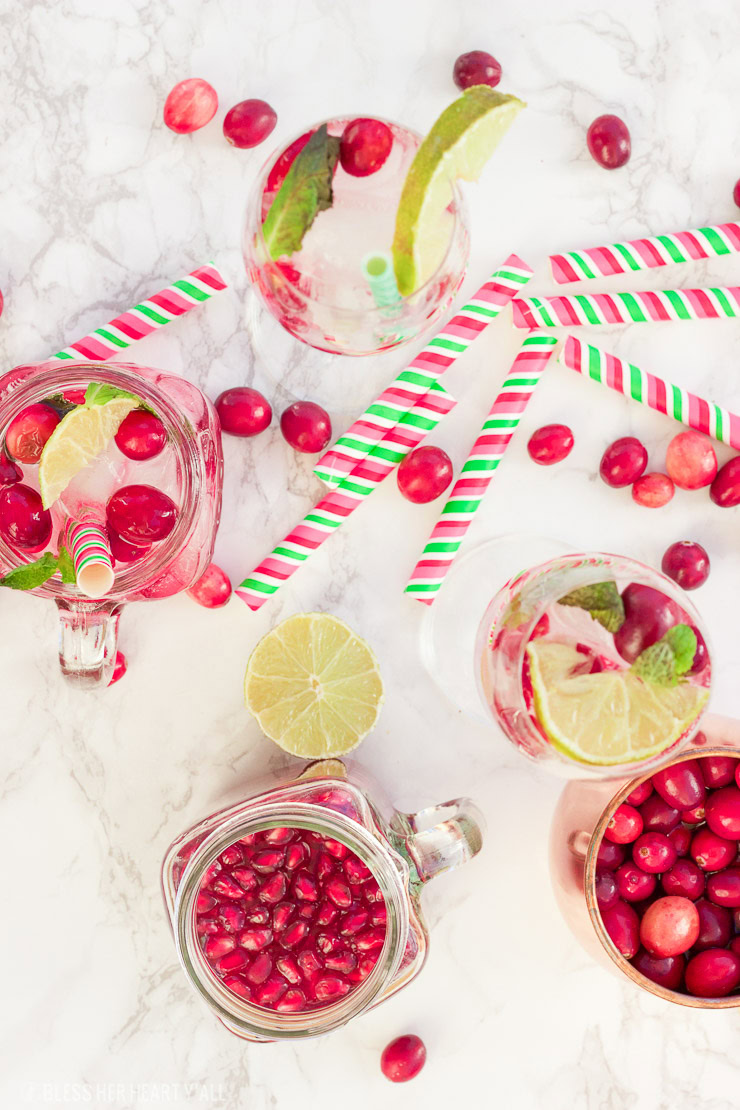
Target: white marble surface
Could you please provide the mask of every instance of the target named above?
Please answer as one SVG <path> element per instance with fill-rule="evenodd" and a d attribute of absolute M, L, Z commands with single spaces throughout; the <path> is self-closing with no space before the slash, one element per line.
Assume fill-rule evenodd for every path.
<path fill-rule="evenodd" d="M 130 671 L 117 687 L 87 696 L 63 685 L 55 661 L 55 616 L 51 605 L 10 593 L 1 598 L 2 752 L 2 1106 L 53 1105 L 219 1107 L 242 1110 L 393 1106 L 498 1105 L 516 1110 L 729 1110 L 739 1104 L 738 1011 L 705 1015 L 660 1003 L 594 966 L 565 929 L 550 893 L 544 842 L 560 783 L 531 769 L 492 731 L 465 722 L 432 686 L 418 659 L 419 608 L 400 593 L 438 507 L 410 507 L 390 482 L 258 616 L 234 599 L 223 612 L 204 612 L 185 597 L 127 611 L 121 631 Z M 537 266 L 536 290 L 548 291 L 547 252 L 735 217 L 731 188 L 740 171 L 737 123 L 739 11 L 726 0 L 625 0 L 618 9 L 586 0 L 520 5 L 384 0 L 295 0 L 261 4 L 253 0 L 53 0 L 29 5 L 0 0 L 0 284 L 7 302 L 0 326 L 1 366 L 41 358 L 198 263 L 213 257 L 233 282 L 230 292 L 140 345 L 135 358 L 181 372 L 214 396 L 227 386 L 253 381 L 276 397 L 309 396 L 328 404 L 339 426 L 403 364 L 401 355 L 340 364 L 293 346 L 289 360 L 263 349 L 256 358 L 242 319 L 245 283 L 236 246 L 246 191 L 267 150 L 237 151 L 220 136 L 224 109 L 245 96 L 264 96 L 278 110 L 277 143 L 314 120 L 337 113 L 378 113 L 425 129 L 452 95 L 451 64 L 461 50 L 488 47 L 504 65 L 504 87 L 530 103 L 469 199 L 474 240 L 467 291 L 512 248 Z M 251 1047 L 228 1035 L 191 995 L 177 965 L 159 894 L 158 864 L 172 836 L 246 787 L 252 775 L 285 763 L 243 709 L 241 683 L 248 652 L 265 630 L 288 613 L 313 607 L 335 611 L 371 641 L 380 657 L 389 695 L 380 724 L 359 755 L 400 804 L 416 807 L 464 792 L 476 797 L 490 823 L 484 854 L 463 871 L 436 881 L 425 896 L 433 947 L 422 977 L 396 999 L 325 1041 Z M 631 431 L 645 438 L 657 469 L 674 426 L 554 367 L 537 394 L 469 540 L 527 527 L 587 548 L 600 546 L 657 562 L 667 542 L 688 536 L 705 542 L 714 563 L 710 583 L 695 597 L 712 633 L 716 657 L 715 710 L 738 714 L 738 510 L 721 511 L 703 494 L 680 494 L 660 513 L 634 507 L 627 492 L 608 492 L 594 474 L 604 445 Z M 308 459 L 292 456 L 275 427 L 255 442 L 226 441 L 225 504 L 216 557 L 237 581 L 318 496 Z M 603 338 L 604 344 L 731 406 L 740 406 L 740 332 L 734 323 L 632 326 Z M 462 402 L 436 438 L 460 462 L 518 342 L 502 320 L 460 364 L 450 385 Z M 200 74 L 216 85 L 223 105 L 214 124 L 190 138 L 174 136 L 160 123 L 163 98 L 176 80 Z M 621 113 L 632 128 L 633 160 L 618 173 L 599 170 L 585 151 L 585 128 L 604 110 Z M 391 1088 L 378 1072 L 379 1051 L 392 1036 L 418 1031 L 428 1044 L 428 1066 L 411 1087 Z M 568 462 L 548 472 L 533 468 L 524 451 L 528 431 L 560 418 L 573 425 L 577 445 Z M 676 282 L 730 284 L 740 279 L 739 260 L 674 274 Z"/>

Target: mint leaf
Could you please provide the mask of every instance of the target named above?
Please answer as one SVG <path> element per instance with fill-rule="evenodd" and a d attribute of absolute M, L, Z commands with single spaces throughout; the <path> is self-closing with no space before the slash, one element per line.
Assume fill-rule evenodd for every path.
<path fill-rule="evenodd" d="M 76 577 L 74 567 L 71 555 L 66 547 L 62 544 L 59 548 L 58 557 L 58 569 L 61 576 L 61 580 L 63 584 L 76 584 Z"/>
<path fill-rule="evenodd" d="M 618 631 L 625 619 L 624 604 L 615 584 L 612 580 L 579 588 L 559 599 L 559 604 L 569 606 L 579 607 L 585 610 L 609 632 L 614 633 Z"/>
<path fill-rule="evenodd" d="M 679 682 L 680 677 L 690 669 L 696 652 L 697 640 L 695 633 L 688 625 L 679 624 L 667 631 L 661 639 L 641 653 L 631 667 L 631 671 L 639 677 L 655 685 L 670 687 L 676 686 Z"/>
<path fill-rule="evenodd" d="M 57 558 L 51 552 L 47 552 L 38 559 L 32 562 L 13 569 L 0 579 L 0 586 L 22 591 L 34 589 L 42 585 L 56 573 L 58 566 Z"/>
<path fill-rule="evenodd" d="M 685 674 L 691 669 L 698 645 L 695 632 L 686 624 L 678 624 L 664 634 L 663 638 L 670 644 L 675 656 L 676 673 L 680 676 Z"/>
<path fill-rule="evenodd" d="M 333 199 L 332 179 L 339 153 L 340 138 L 328 135 L 326 124 L 322 124 L 295 158 L 270 208 L 263 224 L 262 232 L 271 258 L 275 260 L 300 249 L 305 235 L 319 212 L 331 207 Z"/>
<path fill-rule="evenodd" d="M 85 393 L 85 402 L 86 406 L 102 405 L 116 398 L 126 398 L 135 400 L 138 404 L 142 404 L 141 399 L 131 392 L 125 391 L 105 383 L 99 383 L 91 382 L 88 386 Z"/>

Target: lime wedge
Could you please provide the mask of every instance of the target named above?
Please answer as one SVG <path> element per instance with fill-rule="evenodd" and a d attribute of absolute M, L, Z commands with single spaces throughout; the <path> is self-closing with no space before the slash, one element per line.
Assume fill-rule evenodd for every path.
<path fill-rule="evenodd" d="M 443 259 L 450 238 L 443 216 L 453 197 L 452 187 L 456 179 L 477 180 L 483 168 L 518 113 L 526 105 L 516 97 L 498 92 L 485 85 L 477 85 L 469 88 L 442 113 L 419 148 L 407 174 L 398 208 L 392 251 L 398 289 L 404 297 L 410 295 L 432 276 Z"/>
<path fill-rule="evenodd" d="M 370 647 L 339 619 L 327 613 L 309 613 L 294 616 L 284 621 L 261 640 L 249 659 L 245 681 L 245 701 L 266 735 L 288 752 L 309 759 L 320 759 L 342 755 L 356 747 L 375 725 L 384 700 L 383 687 L 377 661 Z"/>
<path fill-rule="evenodd" d="M 49 508 L 61 495 L 76 475 L 106 450 L 124 418 L 139 405 L 138 399 L 119 397 L 100 405 L 80 406 L 67 413 L 60 422 L 43 448 L 39 464 L 39 485 L 44 508 Z"/>
<path fill-rule="evenodd" d="M 540 724 L 555 747 L 579 762 L 602 766 L 631 763 L 647 759 L 670 747 L 698 717 L 709 697 L 708 689 L 686 683 L 673 687 L 653 685 L 627 670 L 609 670 L 594 674 L 583 674 L 584 655 L 568 645 L 534 640 L 527 648 L 531 671 L 535 713 Z"/>

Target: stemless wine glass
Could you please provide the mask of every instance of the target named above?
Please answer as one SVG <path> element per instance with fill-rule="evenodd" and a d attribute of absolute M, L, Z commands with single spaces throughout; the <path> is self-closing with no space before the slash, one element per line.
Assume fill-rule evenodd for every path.
<path fill-rule="evenodd" d="M 116 567 L 116 578 L 110 593 L 99 600 L 88 599 L 73 585 L 63 584 L 57 575 L 30 592 L 55 601 L 60 616 L 60 663 L 64 676 L 82 686 L 106 685 L 111 677 L 115 661 L 119 617 L 124 604 L 131 601 L 164 599 L 190 587 L 203 573 L 211 559 L 220 516 L 223 469 L 219 422 L 212 405 L 194 385 L 176 376 L 155 369 L 127 364 L 67 362 L 20 366 L 0 377 L 0 438 L 4 443 L 9 423 L 29 405 L 72 392 L 80 396 L 90 382 L 99 382 L 136 395 L 157 413 L 167 431 L 167 450 L 173 453 L 174 497 L 179 509 L 176 523 L 171 533 L 139 559 Z M 38 552 L 28 553 L 10 545 L 0 534 L 0 572 L 6 572 L 38 557 Z M 53 506 L 51 514 L 53 527 L 46 547 L 55 553 L 62 540 L 66 517 Z M 38 467 L 24 467 L 23 482 L 38 488 Z M 151 478 L 157 459 L 145 465 Z"/>
<path fill-rule="evenodd" d="M 450 304 L 463 280 L 469 249 L 466 213 L 459 189 L 453 185 L 453 199 L 439 225 L 438 239 L 430 251 L 437 264 L 418 289 L 392 306 L 377 306 L 362 272 L 362 260 L 369 252 L 389 252 L 393 237 L 396 212 L 406 174 L 422 139 L 418 134 L 398 124 L 384 121 L 394 140 L 387 159 L 377 171 L 364 177 L 351 176 L 338 162 L 333 176 L 333 204 L 318 214 L 304 238 L 300 251 L 273 261 L 261 230 L 271 203 L 295 156 L 319 125 L 314 126 L 269 157 L 251 192 L 243 235 L 243 253 L 250 281 L 273 317 L 294 337 L 319 350 L 350 355 L 367 355 L 407 343 L 440 316 Z M 343 117 L 328 121 L 328 134 L 340 137 L 351 118 Z M 252 310 L 252 332 L 258 329 Z"/>

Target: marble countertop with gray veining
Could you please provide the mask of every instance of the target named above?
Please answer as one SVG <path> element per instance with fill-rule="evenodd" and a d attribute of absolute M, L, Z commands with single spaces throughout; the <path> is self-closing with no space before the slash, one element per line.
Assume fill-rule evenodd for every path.
<path fill-rule="evenodd" d="M 530 1110 L 729 1110 L 740 1101 L 739 1012 L 701 1013 L 663 1003 L 595 966 L 565 928 L 550 891 L 545 840 L 561 782 L 527 765 L 496 731 L 467 721 L 433 686 L 419 659 L 420 608 L 401 591 L 440 506 L 406 504 L 391 479 L 258 615 L 237 600 L 213 613 L 182 597 L 126 610 L 120 632 L 130 671 L 117 686 L 87 695 L 63 683 L 56 660 L 53 605 L 7 591 L 1 599 L 3 902 L 2 1104 L 10 1110 L 49 1105 L 220 1107 L 226 1110 L 468 1105 Z M 735 218 L 731 189 L 740 172 L 737 114 L 740 11 L 726 0 L 627 0 L 616 8 L 589 0 L 497 5 L 481 0 L 279 0 L 116 0 L 0 0 L 0 283 L 6 301 L 0 333 L 2 369 L 43 358 L 200 263 L 213 258 L 231 282 L 229 291 L 136 347 L 135 360 L 182 373 L 214 398 L 225 387 L 253 382 L 279 407 L 296 396 L 324 402 L 339 429 L 404 365 L 404 353 L 343 362 L 248 329 L 239 239 L 247 192 L 268 148 L 240 152 L 225 143 L 219 125 L 228 106 L 253 95 L 274 104 L 279 123 L 268 145 L 287 140 L 309 122 L 341 113 L 379 114 L 425 131 L 453 94 L 452 62 L 462 50 L 489 48 L 504 66 L 502 87 L 530 105 L 468 196 L 473 247 L 465 290 L 470 293 L 511 249 L 537 267 L 532 291 L 553 291 L 545 263 L 548 252 Z M 472 794 L 488 818 L 487 841 L 479 859 L 431 884 L 424 901 L 433 937 L 428 964 L 412 987 L 329 1038 L 300 1044 L 248 1045 L 226 1033 L 190 991 L 176 961 L 159 889 L 159 863 L 171 839 L 265 771 L 291 765 L 262 734 L 243 706 L 242 679 L 250 648 L 281 617 L 306 609 L 331 609 L 371 642 L 380 659 L 388 697 L 379 725 L 357 756 L 401 807 L 416 808 L 460 794 Z M 469 537 L 470 545 L 503 532 L 530 530 L 585 548 L 616 550 L 656 564 L 672 539 L 697 538 L 712 555 L 712 578 L 694 597 L 713 636 L 716 711 L 739 716 L 740 510 L 720 510 L 702 493 L 679 492 L 667 508 L 650 513 L 599 482 L 596 465 L 607 442 L 625 433 L 643 437 L 658 470 L 675 426 L 555 365 L 537 393 Z M 226 438 L 224 509 L 215 558 L 238 582 L 319 496 L 309 459 L 292 454 L 275 425 L 254 442 Z M 740 329 L 724 321 L 603 329 L 602 344 L 731 407 L 740 406 Z M 508 320 L 499 320 L 449 375 L 459 406 L 434 436 L 459 466 L 518 344 Z M 216 85 L 222 106 L 214 123 L 190 137 L 175 136 L 160 121 L 164 97 L 175 82 L 197 74 Z M 632 128 L 633 158 L 621 171 L 603 172 L 584 149 L 588 123 L 607 110 L 620 114 Z M 428 1045 L 428 1064 L 411 1086 L 390 1087 L 379 1071 L 379 1052 L 394 1035 L 416 1030 Z M 533 467 L 524 449 L 530 431 L 552 420 L 571 424 L 577 445 L 566 463 L 546 471 Z M 737 284 L 740 258 L 670 272 L 677 284 Z"/>

